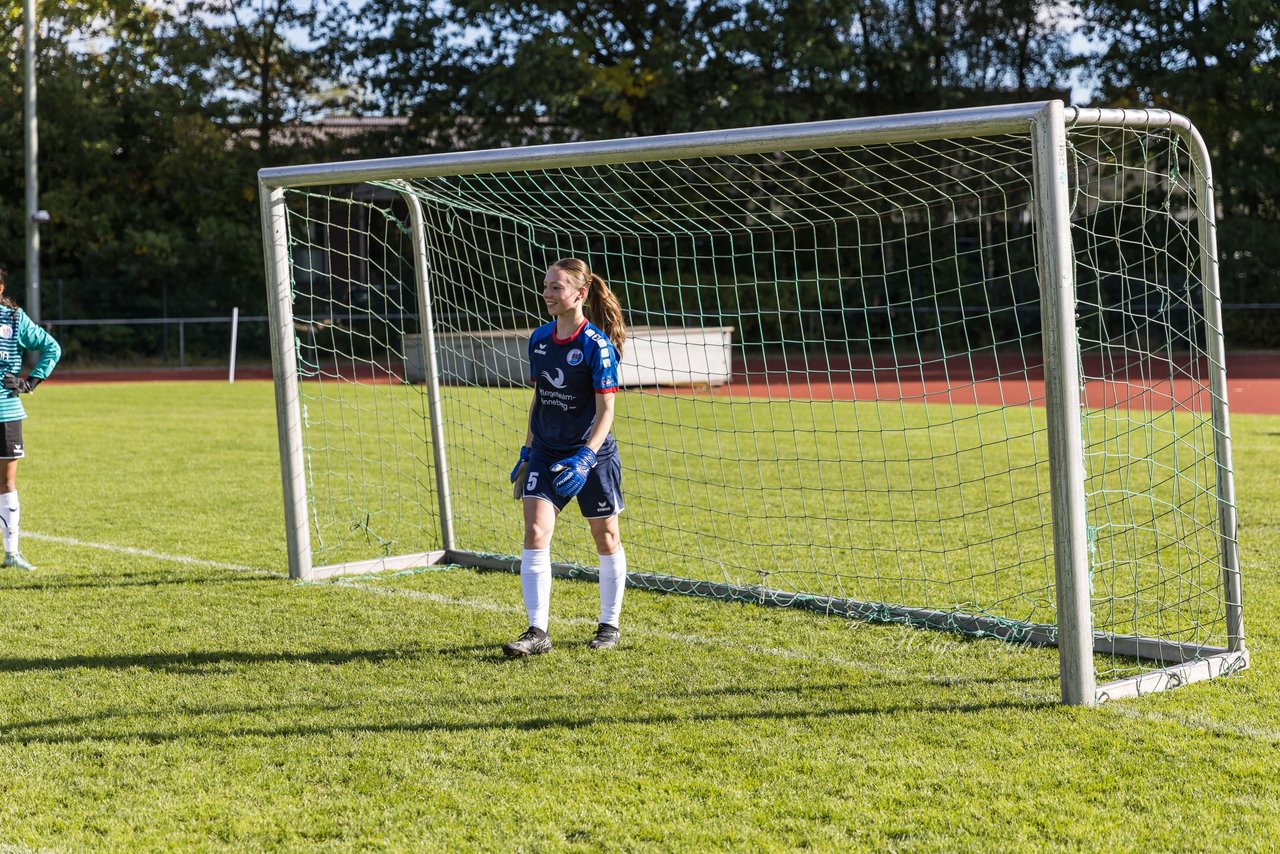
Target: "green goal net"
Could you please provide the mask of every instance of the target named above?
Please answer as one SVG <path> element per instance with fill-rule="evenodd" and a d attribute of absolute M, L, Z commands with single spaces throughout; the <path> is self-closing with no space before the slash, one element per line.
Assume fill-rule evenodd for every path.
<path fill-rule="evenodd" d="M 506 479 L 527 426 L 527 336 L 546 321 L 540 283 L 551 261 L 583 257 L 617 292 L 629 325 L 615 429 L 623 464 L 623 534 L 633 586 L 800 607 L 860 619 L 911 624 L 1022 643 L 1059 644 L 1065 606 L 1084 624 L 1085 702 L 1163 688 L 1245 666 L 1208 173 L 1193 129 L 1165 115 L 1066 110 L 1056 157 L 1037 154 L 1036 123 L 1065 114 L 1034 105 L 1014 121 L 1001 109 L 748 131 L 263 171 L 292 572 L 303 578 L 443 561 L 509 567 L 520 548 L 521 515 Z M 593 578 L 596 550 L 571 505 L 552 546 L 560 574 Z M 1063 573 L 1085 590 L 1084 602 L 1063 606 Z M 1070 289 L 1046 299 L 1056 274 Z M 1045 201 L 1061 192 L 1065 218 Z M 1056 244 L 1067 261 L 1048 263 Z"/>

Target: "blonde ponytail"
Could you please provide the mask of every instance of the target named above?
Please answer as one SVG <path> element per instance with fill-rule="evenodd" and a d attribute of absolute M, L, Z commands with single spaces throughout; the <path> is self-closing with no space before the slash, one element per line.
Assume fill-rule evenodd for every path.
<path fill-rule="evenodd" d="M 592 272 L 584 312 L 589 320 L 607 336 L 617 352 L 619 362 L 623 357 L 623 346 L 627 336 L 620 304 L 616 296 L 601 277 Z"/>
<path fill-rule="evenodd" d="M 552 267 L 573 273 L 588 290 L 584 306 L 584 314 L 590 322 L 604 333 L 617 352 L 619 361 L 623 358 L 623 346 L 627 336 L 624 319 L 619 301 L 604 279 L 591 271 L 586 262 L 576 258 L 566 258 L 555 262 Z"/>

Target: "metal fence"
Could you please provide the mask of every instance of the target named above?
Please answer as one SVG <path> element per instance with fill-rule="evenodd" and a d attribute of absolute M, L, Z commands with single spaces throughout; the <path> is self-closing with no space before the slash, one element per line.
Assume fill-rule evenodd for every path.
<path fill-rule="evenodd" d="M 269 364 L 270 358 L 268 316 L 233 314 L 225 316 L 68 319 L 45 320 L 43 324 L 57 338 L 64 348 L 63 366 L 72 368 L 121 367 L 184 367 L 244 364 Z M 1280 303 L 1224 303 L 1223 310 L 1227 349 L 1280 349 L 1280 331 L 1268 333 L 1261 341 L 1241 328 L 1261 324 L 1272 330 L 1280 330 Z M 337 327 L 366 325 L 375 319 L 366 312 L 354 311 L 348 315 L 334 315 L 328 319 Z M 981 307 L 950 306 L 930 309 L 914 306 L 911 312 L 932 311 L 961 315 L 983 311 Z M 810 324 L 832 322 L 830 318 L 817 311 L 801 320 Z M 643 325 L 654 320 L 637 313 L 627 316 L 631 325 Z M 494 321 L 528 326 L 528 319 L 507 316 Z M 411 323 L 412 317 L 376 318 Z M 885 312 L 884 306 L 866 310 Z"/>
<path fill-rule="evenodd" d="M 63 347 L 63 365 L 67 367 L 185 367 L 227 364 L 234 365 L 237 359 L 258 363 L 270 362 L 269 330 L 266 315 L 240 315 L 237 310 L 227 316 L 150 318 L 110 318 L 45 320 L 43 324 Z"/>

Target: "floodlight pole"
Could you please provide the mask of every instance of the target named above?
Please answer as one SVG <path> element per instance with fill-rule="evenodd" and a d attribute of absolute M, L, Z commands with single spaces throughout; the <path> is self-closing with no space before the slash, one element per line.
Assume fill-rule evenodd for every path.
<path fill-rule="evenodd" d="M 49 216 L 38 208 L 37 163 L 36 66 L 36 25 L 35 0 L 24 0 L 24 112 L 26 199 L 26 264 L 27 278 L 26 311 L 33 322 L 40 323 L 40 309 L 39 224 Z"/>

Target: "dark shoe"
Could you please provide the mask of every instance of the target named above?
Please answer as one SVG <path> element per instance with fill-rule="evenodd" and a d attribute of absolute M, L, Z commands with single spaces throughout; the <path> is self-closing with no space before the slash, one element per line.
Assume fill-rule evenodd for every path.
<path fill-rule="evenodd" d="M 595 636 L 588 644 L 589 648 L 593 650 L 611 649 L 617 645 L 620 637 L 620 632 L 618 628 L 605 623 L 600 623 Z"/>
<path fill-rule="evenodd" d="M 553 649 L 548 633 L 531 625 L 516 641 L 503 645 L 502 650 L 507 657 L 518 658 L 548 653 Z"/>

